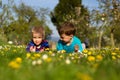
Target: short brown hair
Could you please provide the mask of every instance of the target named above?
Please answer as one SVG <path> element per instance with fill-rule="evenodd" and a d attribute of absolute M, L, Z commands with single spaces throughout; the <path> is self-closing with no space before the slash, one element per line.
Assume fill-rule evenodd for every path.
<path fill-rule="evenodd" d="M 43 27 L 41 26 L 34 26 L 32 29 L 32 33 L 37 33 L 41 34 L 44 39 L 45 36 L 45 31 Z"/>
<path fill-rule="evenodd" d="M 71 34 L 75 35 L 76 30 L 74 25 L 72 23 L 68 22 L 64 22 L 60 27 L 59 25 L 58 32 L 61 36 L 62 34 L 71 35 Z"/>

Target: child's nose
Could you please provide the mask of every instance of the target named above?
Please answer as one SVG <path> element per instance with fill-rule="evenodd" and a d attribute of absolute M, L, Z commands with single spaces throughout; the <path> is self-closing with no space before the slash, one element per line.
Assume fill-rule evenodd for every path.
<path fill-rule="evenodd" d="M 37 42 L 39 39 L 36 39 Z"/>

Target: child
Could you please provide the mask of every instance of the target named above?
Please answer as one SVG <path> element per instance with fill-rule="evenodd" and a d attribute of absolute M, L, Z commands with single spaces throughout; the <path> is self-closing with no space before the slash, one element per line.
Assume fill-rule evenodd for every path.
<path fill-rule="evenodd" d="M 75 27 L 72 23 L 67 22 L 63 23 L 58 29 L 58 32 L 60 36 L 60 39 L 57 44 L 57 50 L 59 51 L 64 50 L 68 53 L 77 52 L 82 52 L 83 48 L 82 49 L 81 41 L 75 36 L 74 36 L 76 31 Z"/>
<path fill-rule="evenodd" d="M 32 39 L 27 46 L 26 50 L 29 52 L 41 52 L 45 50 L 45 48 L 49 48 L 49 45 L 47 41 L 45 39 L 44 41 L 45 33 L 44 28 L 41 26 L 36 26 L 32 28 Z"/>

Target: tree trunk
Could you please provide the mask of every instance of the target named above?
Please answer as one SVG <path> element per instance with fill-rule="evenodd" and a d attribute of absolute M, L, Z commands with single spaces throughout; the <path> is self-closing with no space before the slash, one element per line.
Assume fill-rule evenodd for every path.
<path fill-rule="evenodd" d="M 102 38 L 102 32 L 100 30 L 99 37 L 98 44 L 98 48 L 101 49 L 101 44 L 102 40 L 101 42 Z"/>
<path fill-rule="evenodd" d="M 114 48 L 115 48 L 114 36 L 114 35 L 111 31 L 110 37 L 111 35 L 111 47 Z"/>

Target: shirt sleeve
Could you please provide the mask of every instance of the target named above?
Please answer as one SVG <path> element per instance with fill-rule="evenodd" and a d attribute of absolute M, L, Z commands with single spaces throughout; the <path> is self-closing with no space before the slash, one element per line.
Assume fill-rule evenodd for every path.
<path fill-rule="evenodd" d="M 82 44 L 80 39 L 76 38 L 74 38 L 75 44 L 79 46 L 79 51 L 82 52 L 83 50 Z"/>
<path fill-rule="evenodd" d="M 49 48 L 49 44 L 46 40 L 44 47 L 45 45 L 45 48 Z"/>
<path fill-rule="evenodd" d="M 58 51 L 61 50 L 63 50 L 62 42 L 59 40 L 56 47 Z"/>
<path fill-rule="evenodd" d="M 41 47 L 44 48 L 49 48 L 49 43 L 45 40 L 43 40 L 41 44 Z"/>
<path fill-rule="evenodd" d="M 31 42 L 29 42 L 26 48 L 26 51 L 29 52 L 30 52 L 30 47 L 35 45 Z"/>
<path fill-rule="evenodd" d="M 79 45 L 78 43 L 79 47 L 79 49 L 82 53 L 83 49 L 80 39 L 79 41 Z"/>

